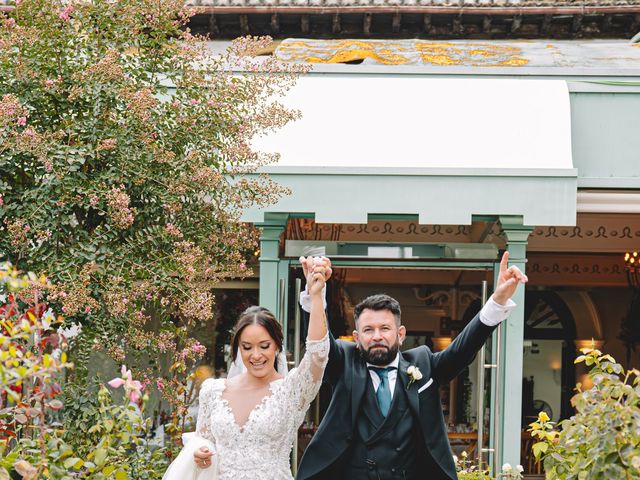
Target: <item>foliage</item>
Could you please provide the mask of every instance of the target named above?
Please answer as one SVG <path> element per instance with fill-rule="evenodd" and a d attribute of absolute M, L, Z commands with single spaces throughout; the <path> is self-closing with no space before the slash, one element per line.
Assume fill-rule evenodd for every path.
<path fill-rule="evenodd" d="M 73 366 L 66 359 L 66 349 L 77 329 L 58 326 L 64 319 L 53 314 L 44 301 L 47 292 L 52 286 L 45 277 L 38 278 L 32 274 L 22 275 L 9 263 L 2 263 L 0 268 L 0 377 L 2 388 L 0 395 L 0 479 L 7 479 L 11 470 L 25 479 L 69 479 L 80 478 L 103 479 L 112 478 L 141 480 L 159 477 L 168 464 L 167 450 L 163 448 L 150 448 L 143 438 L 150 424 L 141 413 L 129 405 L 114 403 L 109 391 L 103 385 L 96 396 L 95 411 L 90 414 L 91 422 L 82 429 L 66 430 L 66 425 L 57 421 L 65 406 L 61 400 L 61 384 L 66 370 Z M 141 385 L 130 378 L 130 372 L 123 369 L 126 400 L 138 400 Z"/>
<path fill-rule="evenodd" d="M 9 262 L 0 263 L 0 455 L 12 439 L 21 439 L 30 450 L 36 466 L 26 462 L 18 465 L 35 478 L 44 471 L 49 453 L 48 440 L 51 430 L 46 421 L 51 412 L 62 408 L 62 403 L 56 398 L 60 391 L 59 380 L 65 369 L 71 366 L 66 357 L 66 338 L 55 327 L 62 319 L 49 310 L 43 300 L 44 291 L 51 286 L 45 277 L 37 278 L 34 274 L 22 275 Z M 0 479 L 3 472 L 8 475 L 0 465 Z"/>
<path fill-rule="evenodd" d="M 485 469 L 481 469 L 477 460 L 473 461 L 469 459 L 467 453 L 463 451 L 460 457 L 453 456 L 457 474 L 459 480 L 492 480 L 488 467 Z"/>
<path fill-rule="evenodd" d="M 277 155 L 253 152 L 250 140 L 299 116 L 273 100 L 288 90 L 305 67 L 281 63 L 273 57 L 254 57 L 271 39 L 238 39 L 226 54 L 213 56 L 205 42 L 189 33 L 183 0 L 62 1 L 20 0 L 9 14 L 0 14 L 0 253 L 23 268 L 46 274 L 53 282 L 48 298 L 66 317 L 82 323 L 85 339 L 73 352 L 77 367 L 73 375 L 81 378 L 92 350 L 105 350 L 119 363 L 142 365 L 136 372 L 144 385 L 156 386 L 181 420 L 173 419 L 177 428 L 183 423 L 192 395 L 184 387 L 187 375 L 204 355 L 205 348 L 191 337 L 201 323 L 213 319 L 211 288 L 223 279 L 251 274 L 247 264 L 255 249 L 256 231 L 238 222 L 242 210 L 253 204 L 264 205 L 274 201 L 285 191 L 263 176 L 250 175 L 259 167 L 276 159 Z"/>
<path fill-rule="evenodd" d="M 592 368 L 589 375 L 593 383 L 591 388 L 583 390 L 581 385 L 577 384 L 577 392 L 571 401 L 577 413 L 556 427 L 546 414 L 540 413 L 538 420 L 530 425 L 531 434 L 539 441 L 533 445 L 533 451 L 537 459 L 543 459 L 547 478 L 565 480 L 577 480 L 640 479 L 640 371 L 633 369 L 627 371 L 611 357 L 594 348 L 585 348 L 575 362 L 584 363 Z"/>
<path fill-rule="evenodd" d="M 454 455 L 454 461 L 457 475 L 459 480 L 493 480 L 495 477 L 492 477 L 488 468 L 481 468 L 477 459 L 473 461 L 469 459 L 467 453 L 463 451 L 460 458 Z M 523 467 L 519 465 L 514 469 L 509 463 L 502 465 L 502 472 L 495 478 L 506 480 L 522 480 Z"/>
<path fill-rule="evenodd" d="M 640 290 L 634 289 L 633 295 L 626 314 L 622 319 L 621 328 L 618 338 L 623 342 L 626 348 L 626 363 L 628 367 L 631 362 L 632 352 L 635 352 L 638 345 L 640 345 Z"/>

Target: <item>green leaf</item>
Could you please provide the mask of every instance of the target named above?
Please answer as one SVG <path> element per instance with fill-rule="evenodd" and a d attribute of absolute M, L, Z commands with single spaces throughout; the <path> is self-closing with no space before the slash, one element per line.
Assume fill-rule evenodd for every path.
<path fill-rule="evenodd" d="M 113 429 L 114 425 L 114 421 L 110 419 L 106 419 L 108 420 L 105 420 L 104 425 L 107 432 L 111 432 Z"/>
<path fill-rule="evenodd" d="M 123 470 L 121 469 L 116 472 L 115 477 L 116 480 L 126 480 L 129 478 L 127 473 Z"/>
<path fill-rule="evenodd" d="M 102 469 L 102 473 L 108 476 L 115 471 L 116 467 L 117 466 L 112 465 L 108 465 L 110 466 L 107 466 Z"/>
<path fill-rule="evenodd" d="M 536 442 L 532 447 L 533 452 L 535 457 L 538 459 L 542 456 L 541 455 L 547 451 L 549 446 L 548 443 L 544 442 Z"/>
<path fill-rule="evenodd" d="M 63 464 L 67 469 L 69 468 L 73 468 L 77 470 L 81 468 L 84 464 L 84 462 L 82 459 L 75 457 L 70 457 L 65 460 Z"/>
<path fill-rule="evenodd" d="M 95 452 L 94 460 L 97 466 L 101 466 L 104 464 L 105 460 L 107 457 L 107 450 L 103 448 L 98 448 Z"/>

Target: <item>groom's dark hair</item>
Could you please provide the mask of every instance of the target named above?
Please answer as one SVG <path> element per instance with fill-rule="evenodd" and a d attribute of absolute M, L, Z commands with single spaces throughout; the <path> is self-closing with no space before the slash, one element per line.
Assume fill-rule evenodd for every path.
<path fill-rule="evenodd" d="M 358 318 L 365 309 L 369 309 L 374 311 L 387 310 L 391 312 L 394 315 L 398 328 L 401 324 L 401 310 L 399 302 L 389 295 L 383 294 L 378 294 L 367 297 L 354 307 L 354 319 L 357 327 Z"/>

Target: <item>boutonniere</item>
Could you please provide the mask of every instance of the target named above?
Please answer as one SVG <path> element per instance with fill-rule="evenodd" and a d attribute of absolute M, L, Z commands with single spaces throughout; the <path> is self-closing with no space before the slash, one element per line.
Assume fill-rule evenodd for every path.
<path fill-rule="evenodd" d="M 409 377 L 409 381 L 407 386 L 407 390 L 415 381 L 421 380 L 423 376 L 419 368 L 413 365 L 412 365 L 407 368 L 407 373 Z"/>

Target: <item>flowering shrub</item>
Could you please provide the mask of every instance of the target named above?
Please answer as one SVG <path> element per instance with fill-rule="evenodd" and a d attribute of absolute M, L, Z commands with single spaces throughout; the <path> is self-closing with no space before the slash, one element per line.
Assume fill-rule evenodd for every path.
<path fill-rule="evenodd" d="M 252 274 L 248 265 L 255 249 L 256 231 L 237 222 L 244 207 L 272 203 L 285 191 L 266 177 L 247 176 L 278 156 L 252 151 L 250 139 L 298 117 L 273 100 L 290 88 L 305 67 L 252 55 L 271 41 L 267 38 L 237 40 L 226 54 L 215 57 L 202 39 L 191 35 L 186 26 L 189 19 L 182 0 L 72 1 L 20 0 L 12 11 L 0 14 L 0 253 L 27 269 L 45 273 L 53 282 L 48 298 L 66 317 L 82 324 L 85 340 L 71 352 L 77 367 L 72 375 L 79 382 L 93 349 L 106 351 L 118 364 L 145 365 L 135 373 L 143 384 L 159 386 L 163 399 L 173 405 L 176 426 L 182 424 L 192 395 L 185 387 L 186 377 L 206 352 L 192 336 L 206 321 L 207 328 L 215 329 L 211 288 L 225 278 Z"/>
<path fill-rule="evenodd" d="M 585 348 L 575 361 L 592 367 L 589 375 L 593 383 L 591 388 L 583 390 L 581 385 L 577 384 L 577 394 L 571 399 L 576 411 L 575 415 L 556 426 L 544 412 L 540 413 L 537 421 L 530 425 L 531 435 L 539 441 L 532 446 L 535 457 L 543 460 L 547 478 L 563 480 L 608 479 L 640 479 L 640 371 L 633 369 L 627 371 L 611 357 L 594 348 Z"/>
<path fill-rule="evenodd" d="M 62 326 L 63 318 L 54 314 L 44 301 L 47 291 L 52 287 L 47 279 L 30 274 L 22 275 L 8 262 L 0 264 L 0 440 L 0 479 L 8 479 L 11 470 L 25 479 L 55 479 L 92 478 L 145 479 L 158 478 L 169 462 L 164 449 L 148 448 L 143 439 L 149 425 L 142 415 L 142 411 L 131 406 L 114 403 L 108 390 L 103 385 L 98 392 L 96 414 L 91 425 L 79 432 L 71 432 L 57 421 L 65 406 L 60 399 L 65 397 L 61 392 L 65 372 L 73 366 L 67 360 L 66 349 L 80 331 L 78 325 Z M 143 386 L 131 377 L 131 372 L 123 366 L 122 377 L 111 381 L 113 387 L 124 386 L 128 402 L 139 405 Z"/>
<path fill-rule="evenodd" d="M 458 478 L 460 480 L 492 480 L 489 469 L 481 469 L 477 460 L 473 461 L 469 459 L 467 453 L 463 451 L 460 457 L 454 456 L 454 461 Z"/>
<path fill-rule="evenodd" d="M 19 439 L 24 444 L 28 444 L 32 452 L 32 462 L 15 457 L 16 470 L 27 478 L 36 478 L 46 470 L 48 451 L 47 439 L 52 431 L 46 421 L 51 412 L 59 410 L 64 405 L 56 398 L 60 392 L 59 380 L 65 369 L 71 366 L 66 357 L 66 337 L 54 327 L 63 320 L 55 315 L 42 303 L 44 292 L 50 285 L 45 277 L 37 278 L 34 274 L 22 275 L 9 263 L 0 263 L 0 456 L 14 439 Z M 4 470 L 0 466 L 0 478 Z"/>

